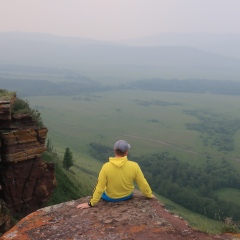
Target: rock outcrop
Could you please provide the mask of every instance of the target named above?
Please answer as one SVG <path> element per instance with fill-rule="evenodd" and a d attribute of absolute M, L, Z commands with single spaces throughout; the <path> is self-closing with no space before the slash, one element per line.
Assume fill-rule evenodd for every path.
<path fill-rule="evenodd" d="M 90 197 L 81 198 L 81 199 L 52 206 L 41 209 L 27 216 L 18 223 L 9 231 L 2 236 L 1 240 L 18 239 L 32 240 L 55 239 L 102 240 L 119 240 L 123 239 L 134 240 L 149 240 L 154 239 L 161 240 L 179 240 L 183 239 L 194 240 L 213 240 L 240 239 L 238 235 L 211 235 L 194 230 L 189 227 L 188 223 L 179 217 L 171 214 L 155 199 L 146 199 L 139 191 L 135 191 L 132 199 L 117 203 L 109 203 L 101 200 L 97 205 L 92 208 L 84 209 L 77 209 L 76 206 L 83 202 L 89 201 Z"/>
<path fill-rule="evenodd" d="M 48 200 L 56 185 L 56 183 L 53 164 L 44 162 L 41 157 L 42 153 L 46 150 L 45 141 L 48 129 L 44 126 L 40 127 L 37 126 L 35 120 L 28 114 L 16 114 L 12 111 L 13 105 L 16 99 L 16 95 L 13 93 L 6 92 L 6 94 L 1 94 L 0 97 L 0 199 L 6 206 L 9 210 L 10 214 L 16 217 L 24 217 L 30 213 L 44 206 L 45 202 Z M 4 219 L 8 220 L 6 216 L 0 220 L 0 227 L 4 225 Z"/>

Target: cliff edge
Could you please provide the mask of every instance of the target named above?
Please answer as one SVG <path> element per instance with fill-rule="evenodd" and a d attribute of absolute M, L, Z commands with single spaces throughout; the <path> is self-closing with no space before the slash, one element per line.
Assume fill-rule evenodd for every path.
<path fill-rule="evenodd" d="M 191 239 L 212 240 L 240 239 L 240 236 L 234 235 L 211 235 L 194 230 L 189 227 L 188 223 L 179 217 L 170 213 L 155 199 L 148 200 L 138 191 L 134 191 L 133 198 L 129 200 L 117 203 L 111 203 L 101 200 L 95 207 L 81 210 L 75 207 L 79 204 L 88 201 L 90 197 L 81 198 L 81 199 L 43 208 L 29 215 L 23 219 L 9 231 L 0 238 L 2 240 L 17 239 L 32 240 L 55 239 L 104 240 L 119 240 L 123 239 L 134 240 L 152 240 L 150 239 L 172 240 Z"/>
<path fill-rule="evenodd" d="M 0 89 L 0 234 L 8 230 L 11 224 L 10 223 L 9 217 L 21 218 L 38 209 L 44 206 L 45 202 L 49 199 L 56 185 L 56 181 L 54 171 L 54 164 L 44 162 L 41 157 L 42 153 L 46 151 L 45 140 L 47 136 L 48 129 L 44 125 L 39 126 L 35 118 L 30 114 L 35 112 L 30 109 L 28 104 L 22 100 L 17 99 L 16 94 L 5 90 Z M 19 111 L 21 110 L 28 111 L 29 113 Z M 15 111 L 15 109 L 17 105 L 18 111 Z"/>

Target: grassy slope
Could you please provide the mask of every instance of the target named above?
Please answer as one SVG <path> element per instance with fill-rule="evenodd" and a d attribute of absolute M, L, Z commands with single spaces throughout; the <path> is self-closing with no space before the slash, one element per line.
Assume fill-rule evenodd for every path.
<path fill-rule="evenodd" d="M 193 229 L 194 228 L 209 233 L 221 233 L 222 229 L 224 225 L 222 222 L 215 220 L 210 219 L 202 215 L 193 212 L 183 207 L 164 197 L 157 194 L 155 194 L 155 195 L 160 202 L 164 203 L 165 207 L 171 212 L 181 217 L 187 221 Z"/>
<path fill-rule="evenodd" d="M 55 174 L 57 182 L 57 185 L 51 198 L 48 202 L 48 205 L 52 205 L 72 200 L 77 199 L 90 194 L 91 192 L 89 187 L 85 182 L 85 178 L 81 177 L 77 179 L 75 175 L 75 172 L 71 170 L 70 172 L 69 172 L 62 168 L 62 162 L 58 155 L 57 155 L 52 152 L 45 152 L 43 155 L 43 159 L 46 161 L 50 162 L 54 162 L 55 168 Z"/>
<path fill-rule="evenodd" d="M 204 147 L 197 131 L 186 130 L 185 123 L 198 121 L 195 117 L 184 114 L 182 110 L 189 109 L 199 110 L 206 109 L 218 114 L 224 114 L 238 119 L 240 115 L 239 102 L 239 96 L 225 96 L 206 94 L 196 94 L 157 92 L 141 92 L 126 90 L 120 91 L 104 92 L 88 95 L 75 96 L 81 98 L 74 101 L 72 96 L 36 97 L 32 97 L 28 99 L 32 107 L 37 106 L 42 114 L 43 121 L 49 130 L 48 135 L 52 142 L 56 151 L 61 156 L 67 146 L 72 150 L 76 165 L 85 170 L 79 172 L 74 166 L 72 170 L 76 172 L 75 179 L 77 180 L 83 177 L 86 181 L 90 189 L 93 186 L 102 165 L 100 162 L 90 156 L 88 150 L 88 144 L 91 142 L 101 142 L 111 147 L 116 140 L 122 138 L 130 142 L 131 146 L 131 153 L 135 156 L 146 153 L 151 153 L 161 151 L 168 151 L 179 159 L 195 165 L 200 165 L 206 160 L 205 153 L 211 155 L 213 159 L 220 160 L 224 157 L 231 161 L 240 172 L 240 165 L 238 161 L 230 160 L 240 155 L 240 149 L 236 147 L 234 151 L 226 153 L 219 152 L 213 148 L 209 147 Z M 173 211 L 179 213 L 194 226 L 207 226 L 207 231 L 213 231 L 209 229 L 216 224 L 212 221 L 182 209 L 181 207 L 174 205 Z M 179 103 L 180 105 L 159 106 L 151 105 L 145 107 L 137 104 L 136 100 L 141 100 L 148 101 L 157 100 L 172 103 Z M 240 143 L 240 131 L 235 136 L 235 143 Z M 155 118 L 159 122 L 150 122 L 148 121 Z M 218 227 L 214 229 L 220 229 L 217 221 Z"/>

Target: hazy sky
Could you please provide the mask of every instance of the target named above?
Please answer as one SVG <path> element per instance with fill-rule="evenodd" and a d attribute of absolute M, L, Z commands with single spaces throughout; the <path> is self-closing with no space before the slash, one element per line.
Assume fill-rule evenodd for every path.
<path fill-rule="evenodd" d="M 65 36 L 73 36 L 97 39 L 100 40 L 118 40 L 137 37 L 153 35 L 160 33 L 173 32 L 225 32 L 240 33 L 240 0 L 0 0 L 0 32 L 11 31 L 52 33 L 53 34 Z"/>

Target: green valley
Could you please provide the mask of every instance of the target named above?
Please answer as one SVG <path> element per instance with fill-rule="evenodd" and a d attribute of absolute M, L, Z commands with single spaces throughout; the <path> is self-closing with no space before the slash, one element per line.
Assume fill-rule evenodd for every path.
<path fill-rule="evenodd" d="M 48 136 L 52 142 L 56 153 L 62 158 L 66 147 L 70 148 L 73 153 L 74 165 L 71 169 L 75 173 L 73 181 L 86 181 L 90 190 L 94 185 L 103 162 L 107 161 L 108 150 L 105 154 L 92 154 L 91 143 L 100 144 L 110 149 L 115 141 L 119 139 L 126 139 L 131 145 L 131 150 L 129 158 L 142 164 L 140 157 L 144 155 L 149 156 L 149 162 L 153 154 L 162 154 L 166 152 L 182 164 L 188 164 L 190 173 L 194 169 L 218 168 L 225 162 L 229 167 L 222 171 L 233 176 L 239 177 L 240 167 L 240 150 L 238 146 L 240 142 L 240 132 L 237 124 L 240 117 L 240 110 L 238 106 L 239 96 L 210 94 L 211 93 L 180 93 L 123 89 L 117 89 L 111 91 L 88 93 L 71 96 L 39 96 L 27 97 L 32 107 L 38 109 L 41 113 L 42 118 L 49 131 Z M 154 190 L 160 195 L 164 196 L 167 186 L 162 185 L 162 190 L 154 185 Z M 230 148 L 218 147 L 225 146 L 223 139 L 228 139 L 231 144 Z M 188 215 L 185 211 L 179 210 L 178 214 L 188 219 Z M 228 193 L 229 201 L 235 197 Z M 192 191 L 200 191 L 197 185 Z M 239 186 L 234 186 L 235 191 L 239 191 Z M 217 213 L 212 213 L 217 216 L 213 219 L 219 220 Z M 218 193 L 217 196 L 221 199 L 223 194 Z M 172 209 L 169 210 L 183 209 L 177 207 Z M 189 218 L 190 224 L 194 221 Z M 208 214 L 201 212 L 203 216 Z M 217 190 L 222 192 L 221 187 Z"/>

